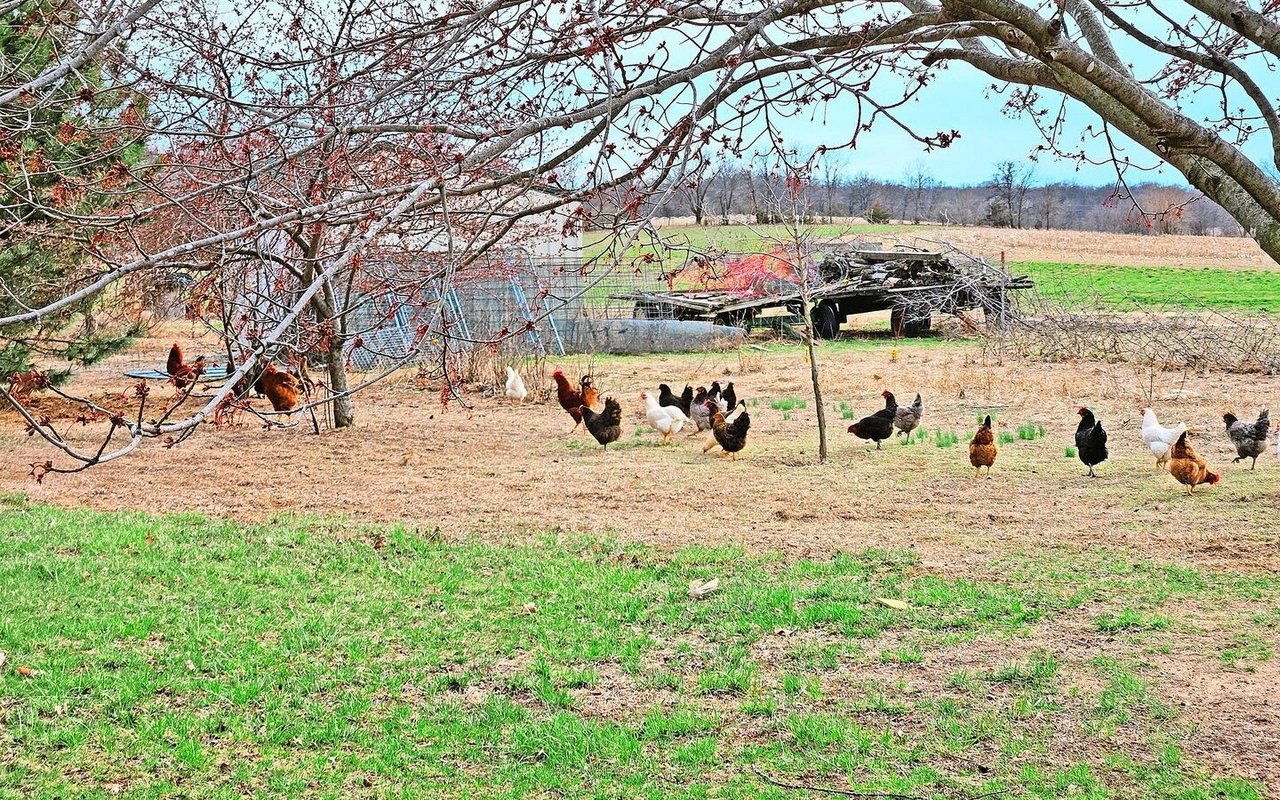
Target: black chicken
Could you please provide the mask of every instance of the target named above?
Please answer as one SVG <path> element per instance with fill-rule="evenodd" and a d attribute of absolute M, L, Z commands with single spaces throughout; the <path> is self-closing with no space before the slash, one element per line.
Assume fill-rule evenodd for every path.
<path fill-rule="evenodd" d="M 884 408 L 864 418 L 849 426 L 848 431 L 862 439 L 875 441 L 877 449 L 881 449 L 881 442 L 892 437 L 894 429 L 894 421 L 897 411 L 896 399 L 892 393 L 887 390 L 881 393 L 886 402 Z"/>
<path fill-rule="evenodd" d="M 1269 411 L 1264 409 L 1255 422 L 1240 421 L 1231 413 L 1224 414 L 1223 418 L 1227 433 L 1237 451 L 1237 457 L 1233 460 L 1234 464 L 1246 458 L 1252 458 L 1251 469 L 1256 469 L 1256 458 L 1265 452 L 1267 445 L 1267 438 L 1270 426 Z"/>
<path fill-rule="evenodd" d="M 690 416 L 690 412 L 694 396 L 694 392 L 691 386 L 687 385 L 680 396 L 675 395 L 668 384 L 663 383 L 658 386 L 659 391 L 658 402 L 660 406 L 675 407 L 680 409 L 686 416 Z"/>
<path fill-rule="evenodd" d="M 732 423 L 726 423 L 724 414 L 712 401 L 708 400 L 707 405 L 708 410 L 712 415 L 712 430 L 714 439 L 706 444 L 703 449 L 704 454 L 718 445 L 735 461 L 738 453 L 744 448 L 751 421 L 744 402 L 740 403 L 742 410 Z"/>
<path fill-rule="evenodd" d="M 1075 434 L 1075 441 L 1079 458 L 1088 468 L 1088 477 L 1098 477 L 1094 471 L 1095 466 L 1107 460 L 1109 454 L 1106 446 L 1107 440 L 1107 434 L 1101 422 L 1095 419 L 1093 412 L 1087 408 L 1081 406 L 1078 410 L 1081 420 Z"/>
<path fill-rule="evenodd" d="M 604 412 L 596 412 L 587 406 L 582 406 L 580 410 L 584 424 L 593 437 L 602 445 L 606 451 L 609 443 L 617 441 L 621 435 L 621 425 L 622 415 L 620 403 L 612 397 L 606 397 L 604 403 Z"/>
<path fill-rule="evenodd" d="M 724 407 L 728 409 L 733 409 L 737 407 L 737 398 L 733 382 L 729 381 L 720 394 L 724 402 Z"/>

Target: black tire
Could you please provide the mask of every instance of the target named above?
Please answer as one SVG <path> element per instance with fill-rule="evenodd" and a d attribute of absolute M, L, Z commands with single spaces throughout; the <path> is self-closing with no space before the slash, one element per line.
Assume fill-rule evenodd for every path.
<path fill-rule="evenodd" d="M 905 338 L 916 338 L 927 336 L 931 330 L 931 315 L 920 319 L 907 319 L 904 309 L 896 308 L 891 311 L 891 330 L 895 336 Z"/>
<path fill-rule="evenodd" d="M 824 302 L 819 304 L 813 309 L 811 321 L 814 333 L 817 338 L 830 340 L 839 337 L 839 320 L 835 309 L 832 304 Z"/>

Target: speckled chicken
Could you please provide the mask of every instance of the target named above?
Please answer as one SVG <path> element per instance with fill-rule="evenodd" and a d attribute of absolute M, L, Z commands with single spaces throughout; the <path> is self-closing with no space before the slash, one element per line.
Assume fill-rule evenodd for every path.
<path fill-rule="evenodd" d="M 1225 414 L 1223 418 L 1228 435 L 1236 449 L 1237 456 L 1232 462 L 1236 463 L 1247 458 L 1252 459 L 1251 469 L 1256 468 L 1256 458 L 1265 452 L 1270 424 L 1268 410 L 1264 409 L 1255 422 L 1247 422 L 1239 420 L 1231 413 Z"/>

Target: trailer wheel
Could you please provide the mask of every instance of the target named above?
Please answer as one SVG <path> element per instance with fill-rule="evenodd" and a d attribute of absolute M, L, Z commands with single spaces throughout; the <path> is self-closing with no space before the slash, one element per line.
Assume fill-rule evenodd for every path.
<path fill-rule="evenodd" d="M 920 319 L 907 320 L 904 309 L 900 308 L 894 308 L 891 313 L 891 328 L 894 336 L 905 338 L 916 338 L 928 335 L 931 329 L 931 317 Z"/>
<path fill-rule="evenodd" d="M 839 334 L 839 320 L 835 309 L 830 303 L 822 302 L 813 309 L 811 320 L 814 333 L 819 339 L 836 339 Z"/>

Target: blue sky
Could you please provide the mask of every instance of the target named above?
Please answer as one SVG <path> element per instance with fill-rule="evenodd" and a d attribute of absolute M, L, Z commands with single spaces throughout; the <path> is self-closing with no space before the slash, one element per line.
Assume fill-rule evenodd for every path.
<path fill-rule="evenodd" d="M 981 183 L 989 178 L 997 161 L 1010 160 L 1029 163 L 1029 157 L 1043 139 L 1031 121 L 1006 116 L 1000 111 L 1005 98 L 989 93 L 992 79 L 964 65 L 955 65 L 917 97 L 917 101 L 902 110 L 900 116 L 926 135 L 953 128 L 961 131 L 961 138 L 948 148 L 929 151 L 896 128 L 881 121 L 871 132 L 862 134 L 857 151 L 846 151 L 844 158 L 849 172 L 867 171 L 877 178 L 899 179 L 918 162 L 922 162 L 935 179 L 950 185 Z M 1039 181 L 1072 181 L 1091 185 L 1112 183 L 1116 172 L 1109 166 L 1079 165 L 1041 151 L 1033 167 Z M 827 117 L 816 124 L 793 122 L 792 143 L 804 149 L 845 138 L 853 117 L 850 104 L 837 102 L 827 110 Z M 1077 104 L 1068 105 L 1069 134 L 1062 140 L 1065 146 L 1075 148 L 1087 141 L 1087 149 L 1101 157 L 1100 142 L 1080 139 L 1085 127 L 1098 121 L 1095 113 Z M 1149 166 L 1161 163 L 1146 150 L 1125 140 L 1135 161 Z M 1148 176 L 1160 182 L 1184 183 L 1180 174 L 1163 164 L 1161 170 Z"/>

